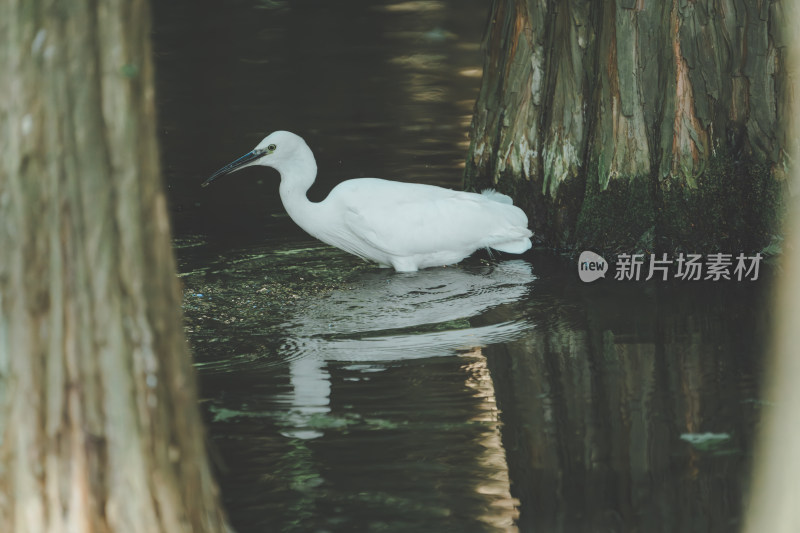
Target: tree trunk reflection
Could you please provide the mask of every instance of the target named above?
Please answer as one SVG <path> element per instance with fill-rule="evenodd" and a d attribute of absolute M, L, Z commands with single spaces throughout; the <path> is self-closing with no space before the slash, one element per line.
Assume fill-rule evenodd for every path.
<path fill-rule="evenodd" d="M 519 341 L 486 348 L 504 428 L 503 439 L 509 464 L 513 495 L 521 501 L 520 527 L 522 531 L 728 531 L 740 518 L 744 474 L 759 406 L 753 375 L 758 373 L 759 334 L 765 330 L 765 318 L 755 316 L 759 296 L 747 286 L 701 286 L 694 292 L 667 286 L 652 288 L 614 283 L 614 298 L 602 287 L 587 287 L 577 300 L 574 295 L 556 294 L 539 299 L 530 319 L 540 324 Z"/>

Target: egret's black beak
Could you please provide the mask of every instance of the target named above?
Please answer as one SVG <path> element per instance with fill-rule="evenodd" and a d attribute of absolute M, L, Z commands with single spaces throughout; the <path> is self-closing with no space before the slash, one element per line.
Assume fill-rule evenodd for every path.
<path fill-rule="evenodd" d="M 261 150 L 253 150 L 220 169 L 213 174 L 206 180 L 202 183 L 201 187 L 206 187 L 215 179 L 219 176 L 233 172 L 248 164 L 252 163 L 266 154 L 268 152 Z"/>

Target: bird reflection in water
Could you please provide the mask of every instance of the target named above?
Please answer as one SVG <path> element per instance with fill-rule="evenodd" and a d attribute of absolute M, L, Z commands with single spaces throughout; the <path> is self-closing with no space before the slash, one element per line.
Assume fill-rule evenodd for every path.
<path fill-rule="evenodd" d="M 286 421 L 285 434 L 300 438 L 315 438 L 323 434 L 309 425 L 313 417 L 325 416 L 330 411 L 331 377 L 326 367 L 329 362 L 350 362 L 350 368 L 363 373 L 379 371 L 388 363 L 405 360 L 458 355 L 482 346 L 515 339 L 532 326 L 508 308 L 524 299 L 535 277 L 528 262 L 513 259 L 490 267 L 439 269 L 401 275 L 378 272 L 365 273 L 354 289 L 336 291 L 321 299 L 311 301 L 286 324 L 285 330 L 292 333 L 281 348 L 287 358 L 293 394 L 289 400 L 291 414 Z"/>

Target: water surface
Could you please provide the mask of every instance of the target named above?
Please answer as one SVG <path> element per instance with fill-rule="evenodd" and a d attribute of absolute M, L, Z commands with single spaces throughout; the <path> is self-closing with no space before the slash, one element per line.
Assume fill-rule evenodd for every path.
<path fill-rule="evenodd" d="M 756 285 L 707 283 L 688 288 L 655 284 L 582 284 L 562 259 L 538 252 L 522 260 L 472 259 L 457 267 L 402 274 L 366 265 L 342 253 L 310 242 L 235 251 L 184 275 L 189 333 L 198 361 L 211 433 L 225 468 L 221 479 L 232 518 L 242 531 L 349 531 L 360 530 L 421 531 L 732 531 L 738 522 L 755 427 L 762 408 L 758 388 L 763 349 L 758 338 L 765 328 L 763 289 Z"/>

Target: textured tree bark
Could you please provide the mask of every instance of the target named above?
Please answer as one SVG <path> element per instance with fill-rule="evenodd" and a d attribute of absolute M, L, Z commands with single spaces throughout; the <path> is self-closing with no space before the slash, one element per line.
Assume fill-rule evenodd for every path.
<path fill-rule="evenodd" d="M 225 520 L 208 463 L 189 352 L 183 334 L 180 301 L 156 146 L 149 10 L 146 0 L 97 2 L 81 0 L 71 2 L 7 0 L 0 10 L 0 291 L 0 532 L 205 532 L 225 530 Z"/>
<path fill-rule="evenodd" d="M 749 248 L 763 245 L 775 228 L 790 144 L 797 142 L 788 135 L 787 123 L 793 107 L 793 88 L 786 58 L 788 32 L 782 28 L 789 2 L 753 0 L 676 0 L 661 2 L 638 0 L 495 0 L 486 33 L 484 77 L 472 125 L 465 183 L 470 189 L 492 186 L 509 193 L 529 212 L 535 232 L 556 247 L 577 244 L 602 248 L 679 248 L 692 245 L 727 244 Z"/>

